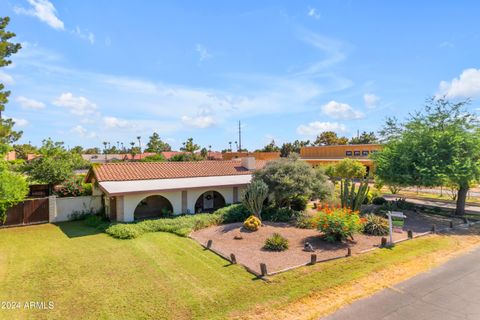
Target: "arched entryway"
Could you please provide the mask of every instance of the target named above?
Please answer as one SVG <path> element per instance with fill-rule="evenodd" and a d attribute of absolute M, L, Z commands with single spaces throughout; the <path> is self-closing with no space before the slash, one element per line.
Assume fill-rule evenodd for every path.
<path fill-rule="evenodd" d="M 206 212 L 212 212 L 216 210 L 225 206 L 226 202 L 224 198 L 219 192 L 215 191 L 210 191 L 205 192 L 201 195 L 200 195 L 195 204 L 195 213 Z"/>
<path fill-rule="evenodd" d="M 135 220 L 147 219 L 164 217 L 173 214 L 173 207 L 169 200 L 162 196 L 158 195 L 154 195 L 145 198 L 138 204 L 134 212 L 134 216 Z"/>

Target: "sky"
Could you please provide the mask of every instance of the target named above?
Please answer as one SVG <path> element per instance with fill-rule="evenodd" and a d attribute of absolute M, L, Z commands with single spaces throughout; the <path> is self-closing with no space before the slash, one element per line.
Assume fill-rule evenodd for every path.
<path fill-rule="evenodd" d="M 0 70 L 0 80 L 12 93 L 4 115 L 16 120 L 16 128 L 25 131 L 20 143 L 40 144 L 46 137 L 65 142 L 66 146 L 102 147 L 103 141 L 128 145 L 140 135 L 143 144 L 154 131 L 177 150 L 189 136 L 198 144 L 217 150 L 228 148 L 228 142 L 238 140 L 238 121 L 242 121 L 242 146 L 252 150 L 263 146 L 273 139 L 278 144 L 299 139 L 313 139 L 320 131 L 331 130 L 348 137 L 355 136 L 358 131 L 378 131 L 388 115 L 403 119 L 410 113 L 422 108 L 430 96 L 445 96 L 451 100 L 472 99 L 470 111 L 479 111 L 480 83 L 480 3 L 473 1 L 162 1 L 96 1 L 1 0 L 0 15 L 12 18 L 8 30 L 15 32 L 23 48 L 12 58 L 13 64 Z"/>

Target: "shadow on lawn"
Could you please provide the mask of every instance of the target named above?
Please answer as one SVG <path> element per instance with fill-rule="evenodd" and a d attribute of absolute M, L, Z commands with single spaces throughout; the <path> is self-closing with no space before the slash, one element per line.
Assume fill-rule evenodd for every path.
<path fill-rule="evenodd" d="M 95 235 L 96 234 L 102 233 L 102 231 L 92 227 L 87 226 L 82 222 L 84 221 L 74 221 L 70 222 L 64 222 L 56 223 L 56 224 L 67 237 L 72 238 Z"/>

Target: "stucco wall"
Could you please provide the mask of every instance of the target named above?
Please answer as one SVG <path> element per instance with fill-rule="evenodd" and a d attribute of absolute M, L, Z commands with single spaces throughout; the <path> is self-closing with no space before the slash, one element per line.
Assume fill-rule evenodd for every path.
<path fill-rule="evenodd" d="M 86 212 L 99 212 L 102 208 L 102 196 L 83 196 L 81 197 L 76 197 L 56 198 L 56 208 L 55 213 L 50 216 L 50 222 L 55 222 L 68 221 L 72 213 L 79 212 L 77 213 Z"/>
<path fill-rule="evenodd" d="M 172 191 L 147 193 L 129 194 L 123 196 L 123 199 L 117 198 L 117 200 L 122 202 L 123 212 L 118 211 L 119 204 L 117 201 L 117 212 L 118 212 L 117 219 L 120 221 L 129 222 L 134 220 L 134 213 L 135 209 L 140 202 L 140 201 L 149 196 L 156 195 L 162 196 L 168 199 L 172 205 L 175 214 L 188 213 L 186 212 L 182 212 L 182 190 Z M 233 201 L 233 187 L 217 187 L 215 188 L 199 188 L 186 190 L 187 192 L 187 211 L 190 213 L 194 213 L 194 207 L 197 200 L 205 191 L 217 191 L 224 197 L 226 204 L 231 204 Z M 241 193 L 242 187 L 239 187 L 239 194 Z"/>

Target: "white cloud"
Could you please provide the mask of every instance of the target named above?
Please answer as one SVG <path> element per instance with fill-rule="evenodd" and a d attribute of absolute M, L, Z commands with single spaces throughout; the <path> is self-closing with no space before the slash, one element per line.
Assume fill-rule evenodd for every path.
<path fill-rule="evenodd" d="M 208 115 L 200 115 L 195 117 L 183 116 L 181 118 L 182 122 L 186 125 L 191 126 L 197 128 L 207 128 L 212 126 L 215 124 L 215 120 L 212 116 Z"/>
<path fill-rule="evenodd" d="M 301 135 L 313 137 L 324 131 L 333 131 L 339 133 L 344 133 L 348 131 L 345 125 L 335 122 L 326 122 L 314 121 L 306 125 L 302 124 L 297 129 L 297 133 Z"/>
<path fill-rule="evenodd" d="M 57 17 L 57 13 L 55 7 L 50 1 L 46 0 L 27 0 L 32 7 L 27 9 L 20 7 L 15 7 L 14 9 L 15 13 L 19 14 L 23 14 L 36 17 L 41 21 L 46 23 L 52 28 L 60 30 L 64 30 L 64 23 Z"/>
<path fill-rule="evenodd" d="M 82 39 L 87 40 L 93 45 L 95 42 L 95 35 L 91 32 L 87 30 L 83 31 L 77 26 L 72 32 L 77 36 Z"/>
<path fill-rule="evenodd" d="M 437 95 L 437 97 L 446 96 L 446 98 L 466 98 L 480 96 L 480 69 L 471 68 L 463 71 L 461 75 L 457 78 L 452 79 L 450 82 L 446 81 L 441 81 Z"/>
<path fill-rule="evenodd" d="M 369 93 L 365 93 L 363 97 L 364 101 L 366 107 L 372 109 L 376 107 L 380 99 L 379 97 L 373 94 Z"/>
<path fill-rule="evenodd" d="M 129 126 L 129 122 L 126 120 L 121 119 L 114 117 L 108 116 L 110 117 L 104 117 L 103 120 L 104 123 L 107 128 L 122 128 L 127 127 Z"/>
<path fill-rule="evenodd" d="M 196 50 L 199 55 L 199 59 L 201 63 L 202 62 L 209 59 L 213 57 L 212 54 L 209 53 L 206 47 L 200 44 L 197 44 L 196 46 Z"/>
<path fill-rule="evenodd" d="M 364 115 L 362 112 L 355 110 L 349 105 L 345 103 L 340 103 L 332 100 L 326 104 L 321 107 L 322 113 L 335 119 L 341 119 L 345 120 L 360 119 L 364 117 Z"/>
<path fill-rule="evenodd" d="M 13 85 L 14 83 L 14 78 L 10 75 L 2 71 L 0 71 L 0 83 L 8 85 Z"/>
<path fill-rule="evenodd" d="M 80 125 L 77 125 L 71 129 L 71 133 L 72 132 L 80 136 L 80 137 L 91 138 L 96 138 L 97 136 L 95 132 L 92 132 Z"/>
<path fill-rule="evenodd" d="M 15 125 L 19 127 L 23 127 L 29 124 L 29 121 L 25 119 L 21 118 L 12 118 L 12 119 L 15 123 Z"/>
<path fill-rule="evenodd" d="M 82 96 L 74 96 L 72 93 L 68 92 L 66 93 L 62 93 L 58 98 L 53 101 L 53 104 L 57 106 L 68 108 L 72 114 L 82 116 L 88 115 L 92 115 L 97 113 L 97 108 L 96 104 L 90 101 L 86 98 Z"/>
<path fill-rule="evenodd" d="M 320 18 L 320 14 L 317 10 L 316 8 L 309 8 L 308 13 L 307 13 L 309 17 L 311 17 L 315 19 L 319 19 Z"/>
<path fill-rule="evenodd" d="M 23 96 L 18 96 L 15 100 L 19 103 L 22 108 L 27 109 L 40 110 L 45 108 L 45 104 L 44 103 L 33 99 L 27 98 Z"/>

